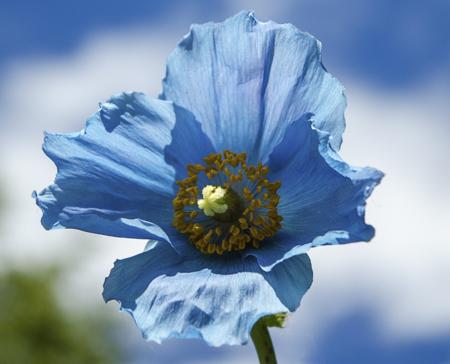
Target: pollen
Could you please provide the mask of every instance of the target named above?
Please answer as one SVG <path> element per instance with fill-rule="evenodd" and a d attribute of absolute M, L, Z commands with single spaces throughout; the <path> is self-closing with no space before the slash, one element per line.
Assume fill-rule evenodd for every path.
<path fill-rule="evenodd" d="M 191 243 L 203 253 L 219 255 L 242 251 L 249 248 L 259 248 L 265 240 L 273 236 L 281 227 L 282 218 L 278 213 L 277 207 L 281 197 L 276 193 L 282 184 L 278 181 L 270 182 L 268 178 L 269 168 L 261 163 L 254 165 L 247 164 L 247 153 L 235 153 L 227 150 L 222 153 L 212 153 L 203 158 L 202 163 L 187 165 L 187 178 L 176 182 L 179 188 L 176 196 L 173 201 L 173 225 L 182 233 L 186 235 Z"/>

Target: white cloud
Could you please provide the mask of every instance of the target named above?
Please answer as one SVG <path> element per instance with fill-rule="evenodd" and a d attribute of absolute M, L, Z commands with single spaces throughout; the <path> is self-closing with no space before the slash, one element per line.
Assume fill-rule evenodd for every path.
<path fill-rule="evenodd" d="M 345 137 L 342 154 L 345 159 L 355 165 L 372 165 L 384 171 L 387 175 L 368 202 L 367 220 L 377 228 L 377 234 L 372 243 L 320 248 L 311 251 L 315 275 L 315 283 L 305 300 L 304 310 L 318 311 L 322 319 L 353 309 L 358 304 L 365 304 L 375 308 L 385 326 L 386 334 L 399 335 L 421 335 L 442 330 L 448 331 L 450 323 L 450 264 L 450 247 L 446 224 L 450 217 L 449 195 L 446 187 L 450 182 L 450 174 L 446 166 L 450 166 L 450 156 L 447 138 L 450 129 L 446 121 L 445 105 L 425 103 L 422 93 L 405 95 L 381 93 L 374 90 L 365 90 L 349 85 L 348 89 L 349 109 L 347 114 L 348 126 Z"/>
<path fill-rule="evenodd" d="M 362 87 L 347 81 L 349 107 L 343 153 L 344 158 L 356 165 L 373 165 L 388 174 L 369 202 L 368 219 L 378 230 L 373 243 L 315 249 L 311 254 L 315 273 L 315 282 L 302 307 L 286 330 L 275 334 L 275 339 L 285 348 L 283 356 L 298 354 L 299 347 L 294 345 L 296 334 L 309 330 L 313 342 L 318 331 L 331 320 L 360 303 L 369 304 L 377 310 L 387 333 L 398 336 L 431 332 L 448 328 L 450 323 L 450 248 L 446 225 L 450 216 L 448 186 L 450 182 L 448 137 L 449 127 L 445 117 L 448 107 L 433 86 L 408 94 L 391 94 Z M 114 260 L 139 252 L 145 242 L 94 237 L 82 233 L 65 231 L 45 232 L 39 224 L 40 213 L 30 196 L 32 190 L 42 188 L 53 179 L 55 170 L 51 163 L 40 151 L 43 130 L 72 131 L 81 129 L 87 116 L 96 110 L 97 103 L 122 90 L 141 90 L 153 96 L 158 95 L 166 57 L 178 40 L 178 36 L 154 34 L 142 29 L 96 36 L 71 55 L 55 58 L 27 60 L 12 66 L 0 89 L 0 141 L 2 176 L 10 203 L 4 221 L 1 253 L 4 259 L 26 264 L 37 261 L 57 261 L 73 259 L 74 251 L 81 254 L 76 263 L 78 272 L 64 289 L 72 300 L 80 301 L 79 292 L 88 292 L 80 299 L 100 301 L 101 285 Z"/>
<path fill-rule="evenodd" d="M 67 132 L 77 131 L 82 128 L 87 117 L 97 110 L 98 102 L 104 101 L 110 96 L 126 90 L 143 91 L 155 97 L 159 94 L 162 75 L 165 71 L 165 59 L 180 37 L 153 33 L 145 29 L 135 29 L 124 33 L 108 33 L 97 35 L 72 54 L 53 58 L 27 59 L 10 66 L 0 88 L 0 101 L 1 159 L 2 177 L 0 181 L 5 190 L 9 204 L 3 220 L 0 256 L 5 262 L 16 261 L 24 265 L 48 261 L 61 262 L 68 259 L 68 251 L 73 259 L 74 250 L 82 261 L 84 274 L 73 278 L 78 289 L 92 288 L 100 292 L 103 278 L 108 272 L 116 258 L 129 256 L 142 250 L 144 242 L 129 240 L 118 240 L 102 237 L 95 237 L 75 231 L 63 231 L 45 232 L 39 223 L 41 214 L 31 198 L 33 189 L 40 190 L 54 179 L 55 168 L 40 150 L 44 130 Z"/>

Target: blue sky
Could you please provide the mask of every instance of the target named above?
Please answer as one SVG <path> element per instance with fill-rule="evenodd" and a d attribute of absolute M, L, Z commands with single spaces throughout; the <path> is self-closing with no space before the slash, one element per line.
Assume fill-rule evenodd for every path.
<path fill-rule="evenodd" d="M 54 174 L 51 164 L 39 151 L 43 130 L 70 131 L 81 129 L 86 116 L 93 112 L 98 102 L 123 89 L 151 90 L 154 95 L 159 92 L 165 57 L 193 22 L 220 21 L 242 9 L 254 9 L 258 18 L 292 23 L 322 40 L 324 63 L 331 72 L 345 83 L 349 100 L 348 123 L 343 149 L 344 157 L 358 165 L 374 165 L 388 175 L 369 203 L 368 220 L 377 227 L 377 236 L 371 245 L 353 245 L 340 249 L 318 249 L 311 253 L 316 281 L 286 329 L 273 332 L 281 363 L 323 364 L 384 363 L 442 364 L 450 362 L 450 272 L 449 268 L 450 251 L 445 227 L 450 216 L 446 198 L 450 181 L 448 102 L 450 79 L 450 1 L 285 0 L 274 2 L 263 0 L 132 1 L 80 0 L 75 2 L 51 1 L 2 1 L 0 14 L 0 155 L 9 157 L 0 159 L 5 184 L 12 203 L 3 237 L 8 253 L 25 261 L 60 259 L 60 255 L 94 237 L 75 232 L 44 232 L 39 224 L 40 213 L 32 204 L 29 192 L 49 184 Z M 143 343 L 129 317 L 121 319 L 127 328 L 125 341 L 133 364 L 152 362 L 159 364 L 174 363 L 247 363 L 255 360 L 252 347 L 212 349 L 199 342 L 171 341 L 161 346 Z M 101 305 L 101 285 L 114 260 L 138 253 L 145 243 L 99 238 L 78 270 L 85 272 L 83 276 L 75 276 L 67 287 L 74 287 L 71 299 L 77 301 L 77 288 L 89 293 L 82 297 Z M 28 229 L 13 228 L 21 220 Z"/>
<path fill-rule="evenodd" d="M 412 338 L 408 340 L 396 340 L 386 338 L 377 323 L 377 318 L 370 310 L 360 307 L 335 322 L 331 323 L 321 335 L 309 359 L 311 363 L 332 364 L 340 363 L 389 364 L 398 364 L 403 363 L 414 364 L 437 363 L 448 363 L 450 356 L 450 331 L 445 335 L 438 335 L 425 338 Z"/>
<path fill-rule="evenodd" d="M 359 0 L 332 1 L 328 0 L 284 1 L 277 2 L 274 20 L 281 22 L 290 22 L 315 35 L 327 46 L 324 51 L 328 67 L 353 74 L 363 81 L 387 87 L 406 87 L 422 81 L 440 71 L 450 78 L 450 47 L 449 24 L 450 2 L 442 0 L 419 1 Z M 161 28 L 185 32 L 190 23 L 224 19 L 240 9 L 240 2 L 220 0 L 216 1 L 196 0 L 187 2 L 179 0 L 160 1 L 136 0 L 126 5 L 121 1 L 93 0 L 81 0 L 74 2 L 63 2 L 55 0 L 23 1 L 3 1 L 0 16 L 0 64 L 22 57 L 50 53 L 59 54 L 73 51 L 91 34 L 100 30 L 117 29 L 140 24 L 153 28 Z M 256 10 L 257 15 L 269 16 L 270 12 L 258 11 L 262 2 L 243 1 L 241 6 Z"/>

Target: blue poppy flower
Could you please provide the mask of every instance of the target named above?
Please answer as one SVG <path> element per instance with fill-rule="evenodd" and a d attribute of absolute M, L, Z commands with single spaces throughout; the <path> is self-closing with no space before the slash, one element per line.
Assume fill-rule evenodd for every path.
<path fill-rule="evenodd" d="M 122 311 L 130 312 L 146 339 L 159 342 L 167 338 L 202 338 L 211 345 L 247 343 L 252 325 L 262 316 L 295 310 L 312 282 L 312 268 L 306 252 L 310 247 L 371 240 L 375 230 L 364 222 L 365 201 L 384 175 L 375 169 L 350 167 L 337 156 L 344 128 L 345 96 L 341 85 L 321 64 L 320 42 L 292 26 L 258 22 L 251 13 L 243 12 L 222 23 L 195 24 L 169 57 L 162 95 L 155 101 L 140 93 L 123 93 L 100 105 L 99 110 L 88 119 L 85 129 L 77 134 L 46 134 L 43 149 L 58 167 L 55 183 L 34 196 L 43 213 L 42 224 L 46 229 L 71 228 L 104 235 L 150 240 L 143 253 L 116 262 L 104 285 L 104 299 L 120 301 Z"/>

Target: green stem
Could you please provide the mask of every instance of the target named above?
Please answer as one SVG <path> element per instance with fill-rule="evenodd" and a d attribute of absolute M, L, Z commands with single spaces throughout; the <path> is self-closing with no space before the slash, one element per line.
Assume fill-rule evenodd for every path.
<path fill-rule="evenodd" d="M 272 342 L 265 320 L 261 319 L 255 323 L 251 332 L 251 337 L 255 347 L 259 360 L 260 364 L 277 364 L 275 353 Z"/>

